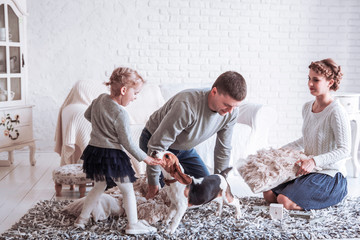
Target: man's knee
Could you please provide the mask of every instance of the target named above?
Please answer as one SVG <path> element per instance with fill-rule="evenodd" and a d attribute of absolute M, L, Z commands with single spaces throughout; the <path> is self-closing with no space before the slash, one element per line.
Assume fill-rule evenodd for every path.
<path fill-rule="evenodd" d="M 184 170 L 185 173 L 196 178 L 199 178 L 204 177 L 209 175 L 209 172 L 205 164 L 195 150 L 196 149 L 192 149 L 190 150 L 184 151 L 179 154 L 178 155 L 179 161 Z"/>

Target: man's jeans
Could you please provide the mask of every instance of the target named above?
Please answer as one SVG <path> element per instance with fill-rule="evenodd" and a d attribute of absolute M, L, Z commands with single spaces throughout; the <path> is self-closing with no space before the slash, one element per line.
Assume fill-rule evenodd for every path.
<path fill-rule="evenodd" d="M 167 150 L 175 154 L 179 160 L 180 163 L 183 168 L 185 173 L 196 178 L 200 178 L 209 175 L 209 172 L 206 166 L 200 157 L 197 153 L 195 149 L 185 150 L 178 150 L 170 149 L 170 148 Z M 140 147 L 144 152 L 148 154 L 148 147 L 147 147 L 149 139 L 151 138 L 151 135 L 149 131 L 145 128 L 144 128 L 140 137 L 139 142 Z M 163 182 L 163 177 L 161 173 L 160 179 L 160 183 L 163 188 L 164 183 Z"/>

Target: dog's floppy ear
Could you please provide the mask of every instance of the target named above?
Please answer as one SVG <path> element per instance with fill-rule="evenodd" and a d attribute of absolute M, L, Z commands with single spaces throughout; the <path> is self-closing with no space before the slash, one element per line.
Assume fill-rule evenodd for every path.
<path fill-rule="evenodd" d="M 176 180 L 185 185 L 188 185 L 192 183 L 192 178 L 188 175 L 182 172 L 182 171 L 178 163 L 174 163 L 172 167 L 172 174 L 171 174 Z"/>

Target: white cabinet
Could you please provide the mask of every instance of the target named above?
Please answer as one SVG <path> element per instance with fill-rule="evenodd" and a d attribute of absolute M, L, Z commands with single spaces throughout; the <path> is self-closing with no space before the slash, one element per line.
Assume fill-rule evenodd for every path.
<path fill-rule="evenodd" d="M 14 1 L 0 1 L 0 107 L 25 105 L 26 89 L 26 80 L 27 74 L 25 64 L 25 16 Z"/>
<path fill-rule="evenodd" d="M 14 0 L 0 0 L 0 121 L 0 152 L 7 151 L 9 159 L 0 161 L 0 166 L 8 165 L 14 162 L 13 151 L 24 147 L 29 146 L 30 150 L 30 159 L 31 165 L 35 165 L 34 153 L 35 149 L 35 142 L 33 136 L 32 111 L 32 106 L 26 105 L 26 87 L 27 81 L 26 50 L 26 16 L 21 4 Z"/>
<path fill-rule="evenodd" d="M 351 161 L 353 169 L 353 172 L 351 176 L 356 178 L 360 176 L 360 164 L 358 158 L 358 152 L 360 140 L 360 116 L 359 103 L 360 93 L 342 93 L 340 92 L 335 94 L 335 98 L 339 99 L 340 102 L 344 107 L 348 113 L 349 117 L 349 120 L 354 123 L 352 126 L 351 132 L 352 138 L 352 149 L 351 154 L 352 158 Z"/>

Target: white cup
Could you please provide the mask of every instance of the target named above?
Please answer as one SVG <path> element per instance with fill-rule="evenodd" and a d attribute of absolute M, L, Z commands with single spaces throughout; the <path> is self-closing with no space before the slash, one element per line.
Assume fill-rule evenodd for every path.
<path fill-rule="evenodd" d="M 0 41 L 5 41 L 6 39 L 6 28 L 0 28 Z"/>

